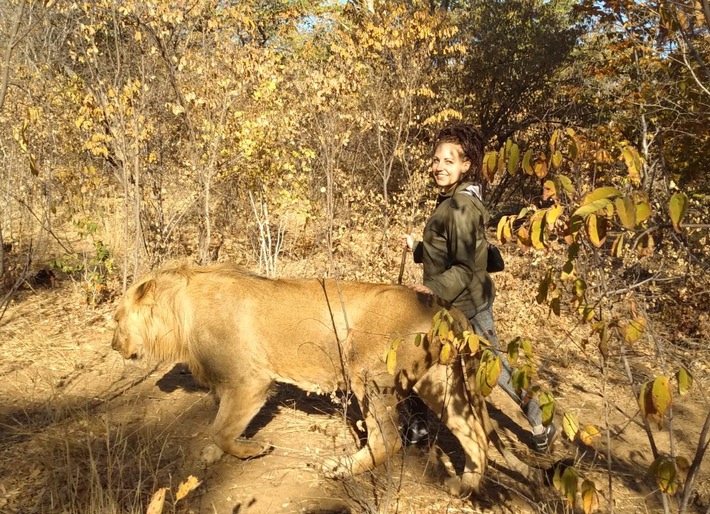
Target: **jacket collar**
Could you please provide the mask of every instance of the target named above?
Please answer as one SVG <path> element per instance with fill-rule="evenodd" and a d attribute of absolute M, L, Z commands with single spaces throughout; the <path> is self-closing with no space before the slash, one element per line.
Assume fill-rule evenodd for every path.
<path fill-rule="evenodd" d="M 467 188 L 468 187 L 473 185 L 473 183 L 469 181 L 460 181 L 456 186 L 456 187 L 447 193 L 439 193 L 437 203 L 438 203 L 446 199 L 451 197 L 455 194 Z"/>

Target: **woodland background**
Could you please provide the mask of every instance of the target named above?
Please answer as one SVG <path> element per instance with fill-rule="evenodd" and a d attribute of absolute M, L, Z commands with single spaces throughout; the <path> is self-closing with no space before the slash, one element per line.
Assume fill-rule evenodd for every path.
<path fill-rule="evenodd" d="M 611 1 L 537 0 L 460 1 L 164 0 L 0 0 L 0 263 L 2 314 L 42 286 L 69 283 L 75 294 L 64 300 L 96 309 L 108 308 L 137 275 L 171 260 L 186 260 L 200 264 L 230 260 L 270 276 L 312 276 L 394 283 L 401 260 L 400 236 L 410 227 L 420 231 L 432 207 L 434 196 L 428 171 L 432 137 L 446 124 L 460 119 L 480 126 L 488 141 L 485 170 L 490 182 L 484 197 L 497 223 L 491 226 L 509 257 L 522 258 L 522 272 L 535 283 L 534 299 L 552 315 L 574 320 L 588 332 L 573 343 L 605 373 L 612 367 L 628 377 L 628 396 L 641 404 L 639 422 L 647 428 L 652 481 L 665 512 L 707 507 L 709 500 L 695 489 L 708 445 L 710 420 L 707 386 L 709 183 L 706 157 L 710 149 L 710 6 L 707 0 Z M 668 422 L 672 442 L 675 397 L 689 390 L 700 394 L 702 421 L 691 454 L 678 456 L 674 447 L 658 450 L 649 424 Z M 583 444 L 609 432 L 580 422 L 565 415 L 566 436 Z M 654 350 L 644 357 L 649 372 L 640 376 L 628 364 L 642 342 Z M 557 478 L 562 495 L 583 502 L 594 496 L 569 489 L 576 480 Z M 419 279 L 417 268 L 406 267 L 405 284 Z M 532 363 L 519 378 L 524 383 L 536 374 Z"/>

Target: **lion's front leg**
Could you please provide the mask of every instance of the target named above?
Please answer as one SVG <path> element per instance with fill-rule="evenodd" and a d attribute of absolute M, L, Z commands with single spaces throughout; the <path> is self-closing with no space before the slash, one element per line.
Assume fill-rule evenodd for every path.
<path fill-rule="evenodd" d="M 458 372 L 460 368 L 436 364 L 422 378 L 415 387 L 417 393 L 427 405 L 451 431 L 461 444 L 465 453 L 465 467 L 461 480 L 461 484 L 451 484 L 452 493 L 459 495 L 466 495 L 472 492 L 477 493 L 487 464 L 487 456 L 488 438 L 481 421 L 470 405 L 466 394 L 462 374 Z"/>
<path fill-rule="evenodd" d="M 271 445 L 267 443 L 240 438 L 248 425 L 265 403 L 271 381 L 258 383 L 244 384 L 238 388 L 231 388 L 221 391 L 220 398 L 220 406 L 212 427 L 212 437 L 215 444 L 205 447 L 200 458 L 207 464 L 217 461 L 224 453 L 243 459 L 258 457 L 270 451 Z"/>
<path fill-rule="evenodd" d="M 402 445 L 399 429 L 399 416 L 397 406 L 397 399 L 392 388 L 386 388 L 381 391 L 366 391 L 367 398 L 355 391 L 364 414 L 368 437 L 365 446 L 354 454 L 337 459 L 328 459 L 323 466 L 323 471 L 329 478 L 343 478 L 360 474 L 371 470 L 377 466 L 384 463 L 401 449 Z"/>

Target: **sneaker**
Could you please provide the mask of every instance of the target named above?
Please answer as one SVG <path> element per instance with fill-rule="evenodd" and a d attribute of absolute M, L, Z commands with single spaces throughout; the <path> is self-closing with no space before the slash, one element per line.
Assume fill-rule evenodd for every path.
<path fill-rule="evenodd" d="M 541 434 L 533 434 L 532 438 L 533 440 L 533 448 L 536 452 L 541 453 L 547 453 L 552 446 L 557 435 L 556 429 L 554 425 L 550 423 Z"/>
<path fill-rule="evenodd" d="M 427 443 L 429 435 L 427 423 L 425 421 L 416 419 L 410 424 L 406 428 L 404 436 L 404 443 L 407 445 L 419 445 Z"/>

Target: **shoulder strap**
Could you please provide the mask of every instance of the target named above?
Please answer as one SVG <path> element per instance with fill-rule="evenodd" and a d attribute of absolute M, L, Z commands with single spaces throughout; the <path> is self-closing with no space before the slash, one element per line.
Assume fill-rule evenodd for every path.
<path fill-rule="evenodd" d="M 457 192 L 456 194 L 460 193 L 465 195 L 471 199 L 473 203 L 476 208 L 480 212 L 482 220 L 482 225 L 483 239 L 487 241 L 486 228 L 483 222 L 484 213 L 486 210 L 479 195 L 479 190 L 477 186 L 472 184 Z"/>

